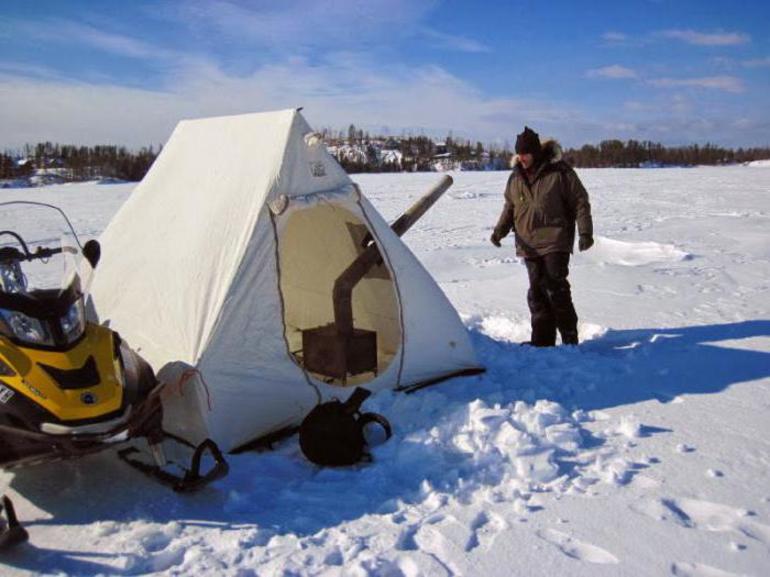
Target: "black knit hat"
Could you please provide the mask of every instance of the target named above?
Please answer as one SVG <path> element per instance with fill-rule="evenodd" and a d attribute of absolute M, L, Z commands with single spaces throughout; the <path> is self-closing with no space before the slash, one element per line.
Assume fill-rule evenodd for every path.
<path fill-rule="evenodd" d="M 515 147 L 515 152 L 518 154 L 532 154 L 537 157 L 541 150 L 541 145 L 539 135 L 527 126 L 526 125 L 523 132 L 517 135 Z"/>

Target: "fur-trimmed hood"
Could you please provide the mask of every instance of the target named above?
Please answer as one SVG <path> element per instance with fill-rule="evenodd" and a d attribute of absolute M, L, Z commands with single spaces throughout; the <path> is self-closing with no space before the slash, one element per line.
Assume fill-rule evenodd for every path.
<path fill-rule="evenodd" d="M 547 138 L 541 143 L 542 149 L 541 153 L 543 161 L 551 164 L 556 163 L 562 160 L 563 155 L 561 146 L 557 140 L 553 138 Z M 520 164 L 520 158 L 517 153 L 511 160 L 511 167 L 516 169 Z"/>

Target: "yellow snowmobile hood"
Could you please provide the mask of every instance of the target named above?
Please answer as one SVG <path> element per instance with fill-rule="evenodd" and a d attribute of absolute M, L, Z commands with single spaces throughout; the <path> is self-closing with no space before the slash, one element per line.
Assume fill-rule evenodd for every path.
<path fill-rule="evenodd" d="M 88 323 L 83 338 L 73 347 L 67 350 L 48 350 L 25 347 L 12 342 L 7 338 L 0 335 L 0 359 L 15 375 L 2 375 L 0 380 L 4 385 L 27 397 L 63 421 L 77 421 L 91 419 L 112 413 L 120 409 L 123 401 L 123 372 L 116 354 L 113 333 L 108 328 Z"/>

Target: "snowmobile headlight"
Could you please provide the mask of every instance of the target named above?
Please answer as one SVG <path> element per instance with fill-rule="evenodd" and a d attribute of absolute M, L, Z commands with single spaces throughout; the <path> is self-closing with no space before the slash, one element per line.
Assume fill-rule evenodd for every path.
<path fill-rule="evenodd" d="M 13 311 L 4 309 L 0 309 L 0 315 L 14 337 L 19 340 L 32 345 L 54 345 L 53 339 L 46 325 L 39 320 L 17 311 Z"/>
<path fill-rule="evenodd" d="M 68 343 L 70 343 L 81 337 L 85 329 L 85 320 L 84 307 L 82 299 L 78 299 L 69 309 L 65 315 L 60 320 L 62 329 Z"/>

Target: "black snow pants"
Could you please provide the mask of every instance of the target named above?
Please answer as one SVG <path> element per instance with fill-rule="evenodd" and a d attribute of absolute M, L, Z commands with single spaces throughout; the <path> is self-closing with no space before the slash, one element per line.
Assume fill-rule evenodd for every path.
<path fill-rule="evenodd" d="M 560 332 L 563 344 L 578 344 L 577 322 L 578 318 L 572 301 L 570 285 L 567 279 L 570 254 L 566 252 L 554 252 L 541 257 L 525 259 L 530 285 L 527 298 L 531 316 L 531 345 L 544 347 L 555 345 L 557 327 Z"/>

